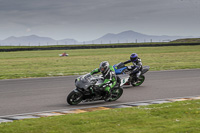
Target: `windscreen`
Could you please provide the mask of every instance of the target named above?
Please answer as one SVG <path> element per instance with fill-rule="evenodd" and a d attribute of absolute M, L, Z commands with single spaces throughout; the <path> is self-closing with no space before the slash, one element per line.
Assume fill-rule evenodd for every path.
<path fill-rule="evenodd" d="M 92 75 L 88 74 L 82 76 L 78 78 L 77 79 L 77 80 L 75 84 L 77 87 L 86 89 L 92 84 L 90 82 L 92 78 Z"/>
<path fill-rule="evenodd" d="M 125 66 L 124 63 L 121 62 L 117 64 L 114 66 L 118 68 L 117 69 L 123 68 Z"/>

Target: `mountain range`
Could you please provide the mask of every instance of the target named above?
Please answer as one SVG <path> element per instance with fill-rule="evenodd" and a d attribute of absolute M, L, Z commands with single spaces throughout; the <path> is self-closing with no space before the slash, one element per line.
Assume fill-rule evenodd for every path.
<path fill-rule="evenodd" d="M 3 45 L 20 46 L 19 45 L 31 46 L 35 46 L 42 45 L 40 46 L 49 45 L 59 45 L 76 44 L 77 42 L 77 41 L 73 39 L 67 39 L 59 40 L 55 40 L 51 38 L 47 37 L 42 37 L 34 35 L 29 35 L 31 36 L 14 37 L 14 36 L 9 37 L 4 40 L 1 40 L 0 43 Z"/>
<path fill-rule="evenodd" d="M 76 41 L 78 40 L 72 39 L 54 40 L 54 39 L 47 37 L 42 37 L 34 35 L 27 36 L 17 37 L 12 36 L 0 41 L 0 44 L 3 45 L 10 45 L 15 46 L 15 45 L 19 46 L 20 45 L 31 46 L 35 46 L 42 45 L 40 46 L 47 45 L 70 45 L 79 44 L 99 44 L 118 43 L 123 43 L 142 42 L 163 42 L 163 41 L 167 42 L 178 39 L 185 38 L 193 38 L 195 37 L 187 36 L 170 36 L 164 35 L 160 36 L 152 35 L 148 35 L 129 30 L 130 31 L 125 31 L 117 34 L 109 33 L 97 39 L 90 41 L 80 42 Z"/>
<path fill-rule="evenodd" d="M 125 31 L 118 34 L 109 33 L 95 40 L 92 41 L 96 43 L 102 43 L 100 42 L 105 43 L 130 43 L 134 42 L 132 43 L 143 42 L 167 42 L 178 39 L 185 38 L 194 38 L 190 36 L 170 36 L 164 35 L 160 36 L 152 35 L 148 35 L 136 32 L 129 30 L 130 31 Z"/>

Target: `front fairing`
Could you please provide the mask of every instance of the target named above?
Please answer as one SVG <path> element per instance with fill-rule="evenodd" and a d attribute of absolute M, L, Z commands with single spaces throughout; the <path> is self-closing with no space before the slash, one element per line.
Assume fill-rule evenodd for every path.
<path fill-rule="evenodd" d="M 93 76 L 89 74 L 88 74 L 81 76 L 76 79 L 75 84 L 76 87 L 86 89 L 89 87 L 93 85 L 99 85 L 103 83 L 103 80 L 101 76 Z"/>
<path fill-rule="evenodd" d="M 118 75 L 118 76 L 120 79 L 120 86 L 121 86 L 128 82 L 130 76 L 128 75 L 130 74 L 125 74 L 121 75 Z"/>
<path fill-rule="evenodd" d="M 81 76 L 76 79 L 75 84 L 76 87 L 86 89 L 91 85 L 92 85 L 90 82 L 91 76 L 87 74 L 82 76 Z"/>
<path fill-rule="evenodd" d="M 114 65 L 113 67 L 115 71 L 116 75 L 122 74 L 122 72 L 126 69 L 128 68 L 124 65 L 125 64 L 121 62 L 119 63 Z"/>
<path fill-rule="evenodd" d="M 88 83 L 85 83 L 81 81 L 77 81 L 75 84 L 76 87 L 86 89 L 91 85 L 88 81 Z"/>

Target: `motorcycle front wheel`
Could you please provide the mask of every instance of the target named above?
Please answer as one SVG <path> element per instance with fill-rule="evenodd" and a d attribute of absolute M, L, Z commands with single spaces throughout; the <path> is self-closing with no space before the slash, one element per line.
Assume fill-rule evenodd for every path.
<path fill-rule="evenodd" d="M 110 99 L 109 97 L 109 101 L 115 101 L 120 98 L 123 93 L 123 89 L 121 88 L 117 88 L 115 89 L 110 93 L 112 93 Z"/>
<path fill-rule="evenodd" d="M 82 101 L 83 95 L 78 91 L 73 91 L 68 95 L 67 100 L 68 104 L 72 105 L 76 105 L 80 103 Z"/>
<path fill-rule="evenodd" d="M 144 82 L 145 78 L 145 77 L 146 76 L 142 75 L 140 77 L 139 75 L 138 81 L 135 81 L 133 78 L 133 81 L 131 83 L 132 86 L 139 86 Z"/>

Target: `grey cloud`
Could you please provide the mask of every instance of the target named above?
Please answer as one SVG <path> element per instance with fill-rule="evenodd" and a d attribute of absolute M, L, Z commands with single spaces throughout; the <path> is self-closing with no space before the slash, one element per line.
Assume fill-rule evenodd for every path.
<path fill-rule="evenodd" d="M 0 0 L 0 19 L 1 17 L 0 26 L 0 38 L 11 35 L 2 32 L 2 30 L 13 31 L 13 35 L 19 34 L 20 27 L 24 32 L 20 31 L 20 35 L 33 34 L 42 34 L 48 36 L 62 37 L 67 36 L 80 38 L 81 40 L 94 39 L 93 37 L 98 37 L 108 32 L 120 32 L 124 30 L 135 30 L 139 32 L 148 33 L 167 34 L 179 34 L 178 29 L 185 28 L 185 32 L 179 32 L 182 34 L 187 35 L 186 30 L 195 28 L 194 29 L 192 34 L 198 34 L 197 25 L 200 24 L 199 11 L 200 1 L 196 0 Z M 28 27 L 30 32 L 25 32 Z"/>

